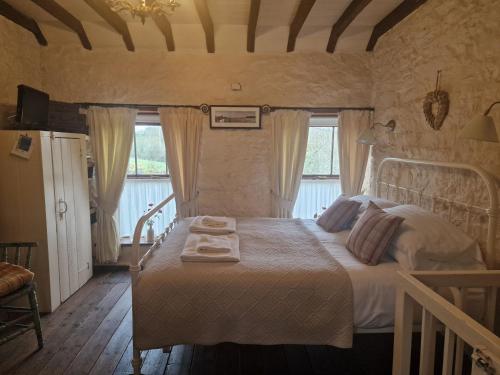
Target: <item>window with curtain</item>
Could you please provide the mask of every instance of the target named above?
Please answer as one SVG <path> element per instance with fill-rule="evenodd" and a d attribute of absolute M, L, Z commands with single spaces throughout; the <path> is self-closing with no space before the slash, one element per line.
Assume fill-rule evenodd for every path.
<path fill-rule="evenodd" d="M 169 177 L 165 146 L 158 113 L 139 113 L 137 117 L 133 142 L 129 159 L 127 177 L 117 213 L 120 227 L 120 235 L 123 241 L 131 240 L 138 219 L 147 211 L 151 204 L 155 205 L 173 193 Z M 154 228 L 156 233 L 161 233 L 175 216 L 175 204 L 168 204 L 163 211 L 155 220 Z M 143 235 L 147 229 L 145 225 Z"/>
<path fill-rule="evenodd" d="M 337 116 L 312 116 L 310 120 L 307 148 L 302 180 L 294 210 L 293 216 L 300 218 L 313 218 L 315 214 L 321 212 L 323 207 L 327 207 L 341 194 L 339 174 L 338 131 L 338 120 Z"/>

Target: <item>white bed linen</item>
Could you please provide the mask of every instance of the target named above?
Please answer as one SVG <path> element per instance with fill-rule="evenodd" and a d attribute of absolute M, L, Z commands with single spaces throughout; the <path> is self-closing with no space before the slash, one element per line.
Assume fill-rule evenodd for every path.
<path fill-rule="evenodd" d="M 362 263 L 358 260 L 344 247 L 349 233 L 348 229 L 337 233 L 329 233 L 324 230 L 312 220 L 303 220 L 306 227 L 315 235 L 325 248 L 346 270 L 352 282 L 353 294 L 354 326 L 358 329 L 370 329 L 390 327 L 394 324 L 395 294 L 396 289 L 397 271 L 402 270 L 399 264 L 387 256 L 383 257 L 380 263 L 376 266 L 370 266 Z"/>

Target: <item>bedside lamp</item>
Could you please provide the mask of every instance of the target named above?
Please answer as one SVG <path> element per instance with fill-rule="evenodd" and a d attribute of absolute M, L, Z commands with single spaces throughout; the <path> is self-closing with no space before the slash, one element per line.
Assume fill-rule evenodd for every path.
<path fill-rule="evenodd" d="M 379 126 L 388 128 L 390 132 L 391 131 L 394 131 L 396 124 L 394 120 L 390 120 L 389 122 L 385 124 L 381 123 L 374 123 L 372 127 L 369 128 L 364 130 L 359 137 L 357 141 L 357 143 L 369 145 L 373 145 L 377 144 L 377 141 L 375 135 L 375 126 Z"/>
<path fill-rule="evenodd" d="M 480 115 L 474 118 L 471 122 L 466 125 L 459 135 L 460 138 L 472 139 L 474 140 L 490 142 L 499 142 L 499 139 L 493 119 L 489 114 L 491 110 L 496 104 L 500 104 L 500 101 L 497 101 L 490 105 L 490 106 L 483 115 Z"/>

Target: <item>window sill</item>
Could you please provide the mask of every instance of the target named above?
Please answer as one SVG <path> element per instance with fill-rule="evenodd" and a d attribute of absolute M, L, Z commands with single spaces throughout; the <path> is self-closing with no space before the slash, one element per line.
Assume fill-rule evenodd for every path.
<path fill-rule="evenodd" d="M 125 237 L 120 239 L 120 243 L 121 247 L 131 247 L 133 242 L 131 238 L 129 237 Z M 143 237 L 142 236 L 140 243 L 141 246 L 150 246 L 154 243 L 153 242 L 149 242 Z"/>

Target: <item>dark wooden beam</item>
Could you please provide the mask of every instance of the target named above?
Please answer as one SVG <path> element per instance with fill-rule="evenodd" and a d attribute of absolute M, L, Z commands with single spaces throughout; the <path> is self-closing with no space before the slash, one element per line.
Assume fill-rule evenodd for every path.
<path fill-rule="evenodd" d="M 214 28 L 212 19 L 210 15 L 208 6 L 206 0 L 194 0 L 198 15 L 202 24 L 205 33 L 207 50 L 210 53 L 214 53 L 215 49 Z"/>
<path fill-rule="evenodd" d="M 161 16 L 157 15 L 153 15 L 152 17 L 156 25 L 160 30 L 164 36 L 166 41 L 168 51 L 175 51 L 175 46 L 171 25 L 166 16 L 162 15 Z"/>
<path fill-rule="evenodd" d="M 333 26 L 331 32 L 327 46 L 326 51 L 330 53 L 333 53 L 336 47 L 337 42 L 339 38 L 346 29 L 359 14 L 372 0 L 353 0 L 345 10 L 338 20 Z"/>
<path fill-rule="evenodd" d="M 259 13 L 261 0 L 251 0 L 251 4 L 249 18 L 247 33 L 247 52 L 255 52 L 255 46 L 256 30 Z"/>
<path fill-rule="evenodd" d="M 47 41 L 37 23 L 34 19 L 26 16 L 10 5 L 4 1 L 0 0 L 0 14 L 11 21 L 33 33 L 39 44 L 43 46 L 47 46 Z"/>
<path fill-rule="evenodd" d="M 101 0 L 83 0 L 97 13 L 116 31 L 121 35 L 128 50 L 133 52 L 135 49 L 127 24 L 118 14 L 113 11 Z"/>
<path fill-rule="evenodd" d="M 426 2 L 426 0 L 404 0 L 401 4 L 390 13 L 375 26 L 373 30 L 368 44 L 366 50 L 372 52 L 379 38 L 388 31 L 409 15 L 414 11 L 420 6 Z"/>
<path fill-rule="evenodd" d="M 172 30 L 171 25 L 167 17 L 163 15 L 159 15 L 153 14 L 155 15 L 152 15 L 153 20 L 158 28 L 162 33 L 164 35 L 167 46 L 168 51 L 175 51 L 175 45 Z M 148 0 L 149 4 L 152 0 Z"/>
<path fill-rule="evenodd" d="M 57 19 L 62 23 L 75 32 L 78 36 L 84 48 L 91 50 L 92 48 L 90 42 L 88 38 L 81 22 L 75 17 L 65 9 L 53 0 L 31 0 L 36 4 Z"/>
<path fill-rule="evenodd" d="M 316 0 L 301 0 L 294 18 L 291 24 L 290 29 L 287 48 L 287 52 L 291 52 L 294 51 L 296 40 L 304 23 L 312 8 Z"/>

